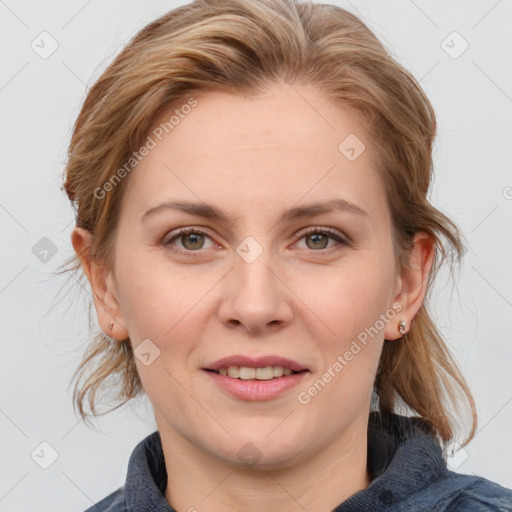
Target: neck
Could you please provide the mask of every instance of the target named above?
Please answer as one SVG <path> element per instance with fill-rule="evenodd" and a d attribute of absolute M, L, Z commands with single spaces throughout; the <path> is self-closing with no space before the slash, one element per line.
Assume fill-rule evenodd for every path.
<path fill-rule="evenodd" d="M 329 512 L 356 492 L 368 486 L 370 479 L 367 469 L 367 446 L 366 429 L 358 425 L 355 434 L 348 432 L 320 451 L 286 468 L 256 469 L 240 468 L 210 455 L 191 444 L 171 429 L 159 428 L 169 481 L 164 496 L 177 512 L 236 512 L 240 510 L 254 512 L 264 510 L 268 512 L 302 512 L 309 509 L 318 512 Z"/>

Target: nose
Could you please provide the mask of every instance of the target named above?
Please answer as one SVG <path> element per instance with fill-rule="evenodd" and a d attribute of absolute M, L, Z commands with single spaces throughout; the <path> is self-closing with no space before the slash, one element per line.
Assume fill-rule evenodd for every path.
<path fill-rule="evenodd" d="M 234 254 L 234 267 L 225 278 L 222 293 L 222 300 L 219 310 L 220 320 L 229 328 L 240 328 L 252 335 L 260 335 L 280 329 L 292 320 L 293 312 L 291 303 L 293 294 L 286 282 L 285 272 L 272 255 L 270 249 L 264 249 L 260 255 L 253 261 L 246 259 L 238 254 Z"/>

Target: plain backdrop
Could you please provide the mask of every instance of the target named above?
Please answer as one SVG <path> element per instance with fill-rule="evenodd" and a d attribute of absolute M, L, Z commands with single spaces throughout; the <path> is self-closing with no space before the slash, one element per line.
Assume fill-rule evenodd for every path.
<path fill-rule="evenodd" d="M 69 381 L 88 339 L 87 291 L 60 300 L 59 289 L 65 281 L 52 275 L 72 253 L 70 235 L 74 220 L 72 209 L 61 188 L 64 163 L 72 126 L 89 87 L 136 31 L 165 12 L 185 2 L 128 0 L 91 0 L 45 1 L 1 0 L 0 5 L 0 127 L 1 153 L 0 224 L 3 256 L 0 278 L 1 324 L 0 395 L 0 511 L 82 511 L 123 484 L 129 456 L 134 446 L 155 428 L 151 407 L 144 399 L 102 418 L 95 429 L 87 428 L 73 413 Z M 473 391 L 479 409 L 479 429 L 473 442 L 450 461 L 456 471 L 480 475 L 512 488 L 511 441 L 512 407 L 512 275 L 510 267 L 512 248 L 512 2 L 508 0 L 414 0 L 368 0 L 356 2 L 333 2 L 361 16 L 405 67 L 420 81 L 438 114 L 439 132 L 435 148 L 435 177 L 430 200 L 459 224 L 469 244 L 455 288 L 441 278 L 434 303 L 436 319 Z"/>

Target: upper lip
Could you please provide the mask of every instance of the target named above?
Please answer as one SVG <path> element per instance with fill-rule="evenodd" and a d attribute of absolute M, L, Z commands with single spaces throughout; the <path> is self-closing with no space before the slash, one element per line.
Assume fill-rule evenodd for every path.
<path fill-rule="evenodd" d="M 273 355 L 262 356 L 257 358 L 241 355 L 234 355 L 222 358 L 212 363 L 207 365 L 204 369 L 216 370 L 217 371 L 222 368 L 227 368 L 230 366 L 261 368 L 271 366 L 279 366 L 290 369 L 297 372 L 308 369 L 307 367 L 291 359 Z"/>

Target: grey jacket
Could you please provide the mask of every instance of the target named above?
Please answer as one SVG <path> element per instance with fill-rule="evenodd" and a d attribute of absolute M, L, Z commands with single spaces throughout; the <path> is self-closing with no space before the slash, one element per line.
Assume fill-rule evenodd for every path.
<path fill-rule="evenodd" d="M 371 484 L 336 507 L 332 512 L 512 512 L 512 491 L 478 476 L 459 474 L 448 470 L 439 444 L 420 420 L 396 415 L 383 416 L 377 413 L 371 413 L 368 431 L 368 468 L 372 477 Z M 85 512 L 176 512 L 165 499 L 163 494 L 167 484 L 167 473 L 159 433 L 155 431 L 136 446 L 130 458 L 125 485 L 90 508 Z"/>

